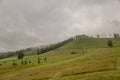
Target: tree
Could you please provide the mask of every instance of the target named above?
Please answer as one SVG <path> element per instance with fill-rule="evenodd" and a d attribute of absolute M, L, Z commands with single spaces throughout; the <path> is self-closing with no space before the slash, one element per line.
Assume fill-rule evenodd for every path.
<path fill-rule="evenodd" d="M 108 45 L 109 47 L 113 47 L 113 43 L 112 40 L 108 40 Z"/>
<path fill-rule="evenodd" d="M 100 36 L 101 35 L 97 34 L 97 38 L 100 38 Z"/>
<path fill-rule="evenodd" d="M 38 56 L 38 60 L 37 58 L 38 61 L 38 64 L 41 63 L 41 60 Z"/>
<path fill-rule="evenodd" d="M 117 37 L 118 39 L 120 37 L 118 32 Z"/>
<path fill-rule="evenodd" d="M 16 66 L 17 65 L 14 61 L 13 64 L 13 66 Z"/>
<path fill-rule="evenodd" d="M 30 59 L 29 61 L 29 65 L 31 63 Z"/>
<path fill-rule="evenodd" d="M 22 66 L 24 63 L 22 60 L 21 62 Z"/>
<path fill-rule="evenodd" d="M 27 60 L 25 60 L 25 65 L 27 65 Z"/>
<path fill-rule="evenodd" d="M 41 53 L 40 49 L 37 49 L 37 54 L 39 55 Z"/>
<path fill-rule="evenodd" d="M 114 38 L 117 38 L 117 34 L 115 32 L 114 34 Z"/>
<path fill-rule="evenodd" d="M 23 59 L 24 56 L 23 51 L 19 51 L 17 52 L 18 56 L 18 59 Z"/>
<path fill-rule="evenodd" d="M 119 33 L 114 33 L 114 38 L 119 38 L 119 36 L 120 38 Z"/>
<path fill-rule="evenodd" d="M 44 59 L 44 62 L 46 62 L 47 58 L 46 56 Z"/>

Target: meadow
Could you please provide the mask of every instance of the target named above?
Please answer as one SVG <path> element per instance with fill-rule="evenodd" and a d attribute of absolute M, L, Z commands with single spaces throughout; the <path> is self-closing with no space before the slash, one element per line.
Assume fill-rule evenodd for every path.
<path fill-rule="evenodd" d="M 120 40 L 118 37 L 117 39 L 111 38 L 89 38 L 87 39 L 77 39 L 57 49 L 43 54 L 37 55 L 33 55 L 27 56 L 24 58 L 20 60 L 18 60 L 16 56 L 0 60 L 0 65 L 1 63 L 0 70 L 0 80 L 120 80 Z M 108 47 L 107 42 L 108 40 L 112 40 L 113 42 L 113 47 Z M 21 61 L 27 61 L 27 63 L 27 64 L 21 64 Z M 13 63 L 14 61 L 17 65 L 14 66 Z M 40 63 L 38 63 L 38 58 L 40 59 Z M 44 60 L 45 56 L 47 58 L 46 61 Z M 31 62 L 32 63 L 28 63 L 30 60 Z"/>

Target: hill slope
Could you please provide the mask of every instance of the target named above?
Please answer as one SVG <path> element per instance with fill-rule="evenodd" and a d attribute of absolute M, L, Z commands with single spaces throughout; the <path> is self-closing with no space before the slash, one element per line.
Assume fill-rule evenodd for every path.
<path fill-rule="evenodd" d="M 119 39 L 111 39 L 113 41 L 114 45 L 115 46 L 111 48 L 107 47 L 107 42 L 109 39 L 77 39 L 58 49 L 38 56 L 42 59 L 40 64 L 37 63 L 37 58 L 38 58 L 37 54 L 36 56 L 31 56 L 27 57 L 24 59 L 23 60 L 26 60 L 26 58 L 28 62 L 30 59 L 32 63 L 31 64 L 23 65 L 20 64 L 22 60 L 17 60 L 17 59 L 13 57 L 14 58 L 7 59 L 0 61 L 0 63 L 5 63 L 1 66 L 0 67 L 0 79 L 3 80 L 120 80 L 120 43 Z M 81 48 L 87 48 L 87 52 L 81 52 Z M 14 61 L 18 64 L 17 66 L 13 66 L 12 63 Z M 44 58 L 45 57 L 47 57 L 47 61 L 45 63 Z M 71 52 L 76 52 L 73 54 L 71 54 Z"/>
<path fill-rule="evenodd" d="M 120 47 L 120 39 L 119 38 L 115 39 L 116 38 L 90 38 L 86 39 L 82 38 L 84 39 L 76 39 L 70 43 L 60 48 L 63 49 L 71 49 L 84 48 L 103 48 L 108 47 L 107 44 L 108 40 L 112 40 L 114 44 L 115 47 Z"/>

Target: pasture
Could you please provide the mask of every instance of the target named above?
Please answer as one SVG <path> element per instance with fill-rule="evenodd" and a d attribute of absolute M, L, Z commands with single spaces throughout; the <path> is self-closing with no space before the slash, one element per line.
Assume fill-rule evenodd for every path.
<path fill-rule="evenodd" d="M 36 55 L 26 56 L 24 59 L 18 60 L 16 56 L 13 57 L 0 60 L 0 64 L 2 64 L 0 67 L 0 80 L 119 80 L 120 78 L 120 43 L 119 39 L 112 39 L 113 43 L 114 43 L 114 47 L 108 47 L 107 44 L 107 40 L 110 40 L 106 38 L 100 39 L 95 38 L 93 39 L 82 39 L 75 40 L 64 46 L 55 50 L 45 53 L 46 54 Z M 27 64 L 21 64 L 21 61 L 27 61 Z M 87 49 L 87 52 L 82 52 L 81 49 Z M 17 65 L 14 66 L 13 63 L 14 61 Z M 40 63 L 38 63 L 38 58 L 40 59 Z M 47 60 L 45 61 L 44 59 L 46 56 Z M 28 62 L 31 61 L 31 63 Z"/>

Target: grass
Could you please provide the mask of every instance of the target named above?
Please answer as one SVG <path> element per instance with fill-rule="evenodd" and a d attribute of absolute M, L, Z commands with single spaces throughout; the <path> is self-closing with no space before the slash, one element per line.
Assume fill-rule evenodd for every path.
<path fill-rule="evenodd" d="M 0 60 L 0 64 L 1 63 L 4 65 L 0 66 L 0 80 L 120 80 L 120 48 L 120 43 L 119 39 L 112 39 L 114 44 L 114 47 L 111 48 L 107 47 L 106 43 L 108 39 L 82 39 L 78 40 L 75 40 L 72 42 L 60 48 L 41 55 L 28 56 L 22 60 L 31 60 L 32 62 L 31 64 L 25 65 L 21 65 L 21 60 L 17 60 L 16 57 Z M 87 48 L 87 52 L 83 53 L 82 51 L 81 53 L 81 48 Z M 37 63 L 37 59 L 38 57 L 42 59 L 40 64 Z M 13 66 L 12 64 L 14 60 L 18 64 L 17 66 Z M 47 57 L 47 61 L 45 63 L 44 61 L 44 57 Z M 73 52 L 76 54 L 71 54 Z"/>
<path fill-rule="evenodd" d="M 68 44 L 60 48 L 61 49 L 74 49 L 87 48 L 107 48 L 108 47 L 107 44 L 108 40 L 112 40 L 114 44 L 115 47 L 120 47 L 120 38 L 115 39 L 113 38 L 101 38 L 103 39 L 97 38 L 89 38 L 91 39 L 87 38 L 89 39 L 81 39 L 75 40 Z"/>

